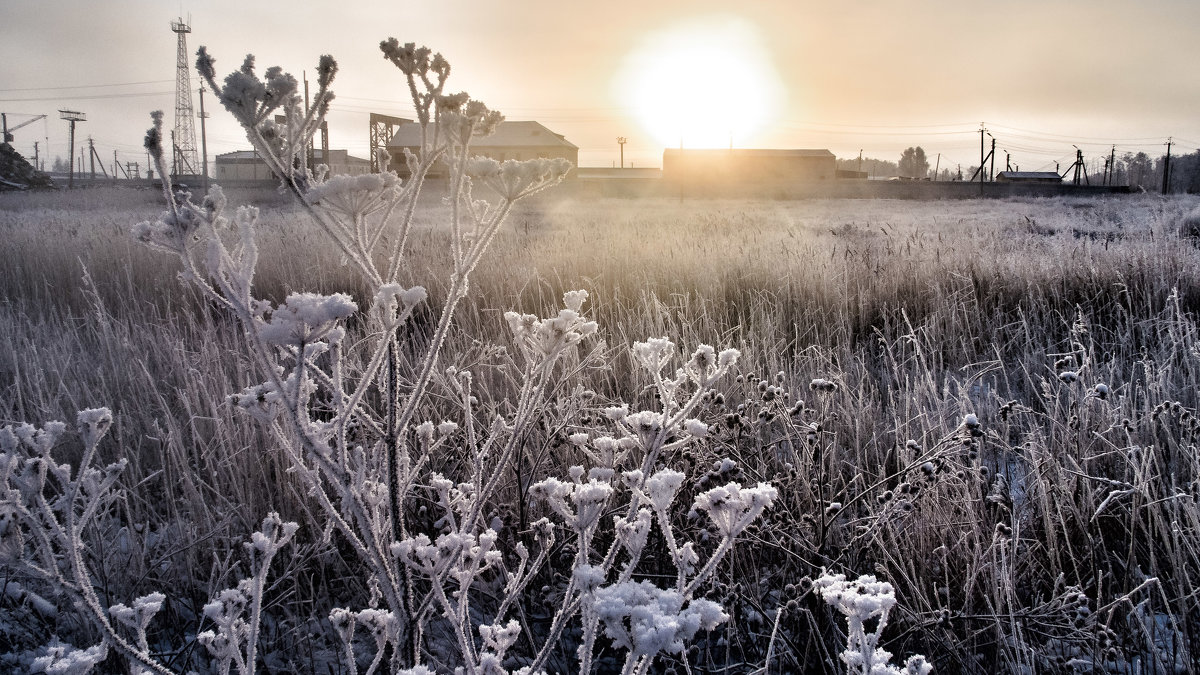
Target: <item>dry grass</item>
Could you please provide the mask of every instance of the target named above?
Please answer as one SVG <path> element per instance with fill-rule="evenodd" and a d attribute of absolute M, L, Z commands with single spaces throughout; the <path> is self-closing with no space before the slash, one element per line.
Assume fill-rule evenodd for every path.
<path fill-rule="evenodd" d="M 889 625 L 890 651 L 927 653 L 945 671 L 1060 667 L 1055 655 L 1130 668 L 1134 655 L 1196 664 L 1200 655 L 1173 647 L 1151 654 L 1166 625 L 1187 641 L 1200 634 L 1200 528 L 1196 431 L 1200 251 L 1181 224 L 1196 202 L 1190 198 L 933 202 L 845 201 L 570 201 L 547 197 L 521 205 L 476 275 L 446 359 L 479 371 L 484 401 L 499 407 L 512 390 L 484 346 L 507 343 L 501 312 L 508 309 L 544 314 L 572 287 L 590 291 L 589 315 L 600 322 L 612 356 L 586 372 L 583 386 L 607 398 L 646 404 L 644 386 L 624 349 L 633 341 L 666 334 L 687 350 L 700 342 L 742 349 L 744 377 L 709 404 L 707 421 L 722 429 L 704 449 L 672 459 L 698 482 L 716 459 L 732 456 L 748 478 L 776 480 L 785 503 L 720 577 L 735 617 L 714 663 L 762 663 L 769 612 L 791 600 L 776 668 L 834 669 L 837 624 L 802 584 L 821 567 L 877 575 L 894 583 L 904 611 Z M 0 195 L 5 264 L 0 271 L 0 423 L 69 418 L 81 408 L 107 404 L 118 416 L 116 444 L 133 462 L 126 522 L 153 533 L 159 567 L 112 569 L 114 583 L 177 589 L 182 607 L 202 600 L 225 552 L 271 508 L 296 517 L 302 507 L 283 466 L 252 424 L 223 405 L 224 396 L 251 383 L 237 328 L 174 280 L 172 262 L 131 242 L 127 229 L 160 209 L 153 193 L 82 191 L 51 195 Z M 232 194 L 231 201 L 263 204 L 260 294 L 278 300 L 291 289 L 365 292 L 286 201 L 276 195 Z M 531 440 L 551 475 L 572 461 L 563 433 L 589 425 L 576 393 L 563 390 L 560 410 L 547 411 L 546 437 Z M 445 236 L 434 212 L 417 233 L 410 281 L 428 286 L 435 304 L 445 287 Z M 355 582 L 296 562 L 294 598 L 319 604 L 326 584 L 356 590 Z M 984 434 L 973 436 L 959 424 L 967 413 L 977 414 Z M 1080 617 L 1071 587 L 1086 594 L 1091 614 Z M 834 392 L 809 391 L 813 377 L 836 382 Z M 1112 391 L 1104 400 L 1088 393 L 1099 382 Z M 932 475 L 920 469 L 926 455 L 935 455 Z"/>

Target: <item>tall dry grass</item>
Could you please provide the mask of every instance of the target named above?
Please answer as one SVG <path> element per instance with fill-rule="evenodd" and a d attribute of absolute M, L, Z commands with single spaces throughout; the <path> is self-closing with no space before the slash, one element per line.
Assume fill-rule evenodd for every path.
<path fill-rule="evenodd" d="M 649 335 L 668 335 L 682 344 L 730 344 L 743 351 L 743 378 L 709 402 L 706 421 L 721 431 L 703 448 L 672 459 L 700 481 L 716 461 L 729 456 L 748 478 L 775 480 L 783 503 L 719 577 L 735 617 L 707 664 L 762 663 L 773 610 L 784 608 L 775 669 L 833 669 L 840 630 L 804 582 L 822 568 L 875 573 L 895 584 L 902 608 L 887 632 L 891 652 L 925 652 L 945 671 L 1067 669 L 1071 657 L 1119 668 L 1194 666 L 1200 656 L 1183 646 L 1200 631 L 1194 587 L 1200 580 L 1199 468 L 1195 460 L 1200 252 L 1181 221 L 1197 204 L 1193 198 L 1056 199 L 954 202 L 563 200 L 549 196 L 521 204 L 473 279 L 473 292 L 459 311 L 448 363 L 476 370 L 485 407 L 510 395 L 514 384 L 487 367 L 503 359 L 490 345 L 505 344 L 503 309 L 543 314 L 570 288 L 585 288 L 611 351 L 603 363 L 585 362 L 584 392 L 560 391 L 540 438 L 530 438 L 528 460 L 554 476 L 576 460 L 564 438 L 610 397 L 644 404 L 649 395 L 626 346 Z M 220 402 L 250 384 L 238 327 L 171 278 L 173 265 L 130 241 L 128 227 L 160 210 L 153 194 L 97 190 L 48 195 L 0 195 L 5 264 L 0 270 L 0 422 L 69 418 L 79 408 L 109 405 L 138 490 L 125 507 L 132 538 L 156 565 L 108 564 L 113 585 L 177 589 L 181 606 L 195 609 L 228 571 L 230 552 L 266 511 L 303 509 L 285 466 L 256 428 Z M 293 290 L 366 292 L 284 199 L 269 193 L 231 195 L 231 202 L 267 202 L 260 224 L 259 292 L 277 301 Z M 408 282 L 426 285 L 436 306 L 445 291 L 446 248 L 436 209 L 417 231 Z M 357 582 L 340 577 L 335 552 L 303 551 L 289 572 L 290 598 L 318 605 L 330 584 L 353 591 Z M 279 645 L 298 644 L 301 627 L 274 636 Z M 809 389 L 814 377 L 834 382 L 835 390 Z M 978 434 L 960 423 L 970 413 L 982 423 Z"/>

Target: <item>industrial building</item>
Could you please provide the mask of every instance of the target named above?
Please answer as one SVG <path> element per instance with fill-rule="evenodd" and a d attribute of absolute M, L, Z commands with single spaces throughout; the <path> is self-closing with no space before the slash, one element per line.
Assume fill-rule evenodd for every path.
<path fill-rule="evenodd" d="M 235 151 L 217 155 L 215 162 L 215 181 L 271 180 L 275 178 L 257 151 Z M 370 172 L 370 161 L 348 155 L 348 150 L 329 150 L 329 161 L 325 161 L 322 149 L 314 149 L 314 164 L 325 164 L 329 166 L 330 175 L 358 175 Z"/>
<path fill-rule="evenodd" d="M 1057 184 L 1062 182 L 1062 178 L 1057 172 L 1015 171 L 1002 171 L 996 175 L 995 182 L 1002 183 L 1036 183 Z"/>
<path fill-rule="evenodd" d="M 573 165 L 578 165 L 578 147 L 536 121 L 502 121 L 493 134 L 471 139 L 471 155 L 489 157 L 500 161 L 509 160 L 525 160 L 539 158 L 561 158 L 569 160 Z M 404 163 L 403 148 L 419 155 L 421 140 L 421 127 L 417 124 L 403 124 L 396 127 L 388 143 L 388 150 L 392 156 L 391 169 L 403 176 L 407 175 L 407 168 Z M 446 175 L 447 169 L 443 163 L 432 168 L 431 176 Z"/>
<path fill-rule="evenodd" d="M 786 182 L 832 180 L 837 177 L 836 157 L 827 149 L 666 149 L 663 155 L 663 178 L 669 181 L 739 183 L 764 182 Z"/>

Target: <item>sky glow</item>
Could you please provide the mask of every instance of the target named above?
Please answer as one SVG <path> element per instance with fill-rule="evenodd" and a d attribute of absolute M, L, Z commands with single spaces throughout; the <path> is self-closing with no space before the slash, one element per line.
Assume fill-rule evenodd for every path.
<path fill-rule="evenodd" d="M 784 97 L 783 87 L 774 64 L 762 46 L 761 37 L 752 25 L 736 16 L 716 15 L 682 23 L 664 30 L 648 33 L 626 60 L 614 91 L 618 100 L 626 101 L 640 126 L 662 145 L 701 148 L 734 146 L 753 147 L 759 141 L 758 132 L 779 116 L 781 103 Z"/>
<path fill-rule="evenodd" d="M 735 4 L 712 1 L 570 3 L 530 0 L 514 4 L 447 0 L 434 3 L 300 2 L 282 6 L 221 0 L 183 2 L 183 14 L 191 17 L 190 52 L 206 44 L 222 73 L 237 68 L 247 51 L 256 54 L 261 69 L 277 64 L 299 77 L 312 72 L 320 54 L 334 54 L 340 65 L 330 122 L 332 146 L 366 158 L 368 113 L 411 115 L 400 75 L 381 58 L 377 44 L 388 37 L 425 44 L 444 54 L 453 66 L 452 89 L 466 91 L 515 120 L 538 120 L 578 145 L 584 166 L 613 166 L 618 159 L 617 137 L 626 137 L 626 165 L 659 166 L 664 147 L 705 146 L 736 147 L 828 148 L 841 158 L 863 155 L 895 161 L 906 147 L 920 145 L 946 168 L 978 162 L 981 121 L 1024 171 L 1072 161 L 1076 144 L 1097 161 L 1111 149 L 1160 155 L 1170 135 L 1178 152 L 1192 152 L 1200 145 L 1200 82 L 1193 65 L 1200 62 L 1200 4 L 1191 0 L 1116 1 L 1017 0 L 985 4 L 946 0 L 906 3 L 867 0 L 851 3 L 780 0 Z M 62 107 L 87 113 L 76 134 L 93 137 L 100 157 L 145 162 L 140 143 L 152 110 L 163 109 L 173 127 L 176 37 L 169 28 L 181 7 L 150 0 L 105 3 L 12 1 L 0 11 L 0 108 L 13 126 L 42 113 L 49 118 L 18 129 L 14 145 L 21 153 L 66 157 L 67 128 L 56 112 Z M 209 155 L 249 148 L 236 125 L 209 95 L 206 100 Z"/>

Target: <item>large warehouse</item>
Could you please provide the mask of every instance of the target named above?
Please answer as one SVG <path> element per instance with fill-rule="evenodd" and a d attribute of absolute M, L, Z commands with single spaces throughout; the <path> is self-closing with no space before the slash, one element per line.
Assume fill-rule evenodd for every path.
<path fill-rule="evenodd" d="M 510 159 L 523 160 L 538 158 L 564 158 L 578 166 L 578 147 L 536 121 L 502 121 L 492 135 L 471 139 L 471 154 L 485 156 L 501 161 Z M 417 124 L 403 124 L 396 128 L 388 144 L 392 159 L 391 168 L 403 177 L 408 173 L 403 161 L 403 147 L 416 154 L 420 152 L 421 127 Z M 432 168 L 431 175 L 445 175 L 446 165 L 441 164 Z"/>
<path fill-rule="evenodd" d="M 836 158 L 828 149 L 666 149 L 663 156 L 663 179 L 690 182 L 728 182 L 741 183 L 752 182 L 833 180 L 837 176 Z"/>
<path fill-rule="evenodd" d="M 220 181 L 257 180 L 274 180 L 274 176 L 258 153 L 252 150 L 243 150 L 216 155 L 215 168 L 215 180 Z M 314 163 L 329 165 L 330 175 L 357 175 L 370 172 L 370 164 L 368 160 L 350 156 L 346 150 L 330 150 L 329 162 L 324 160 L 322 150 L 319 148 L 314 150 Z"/>

